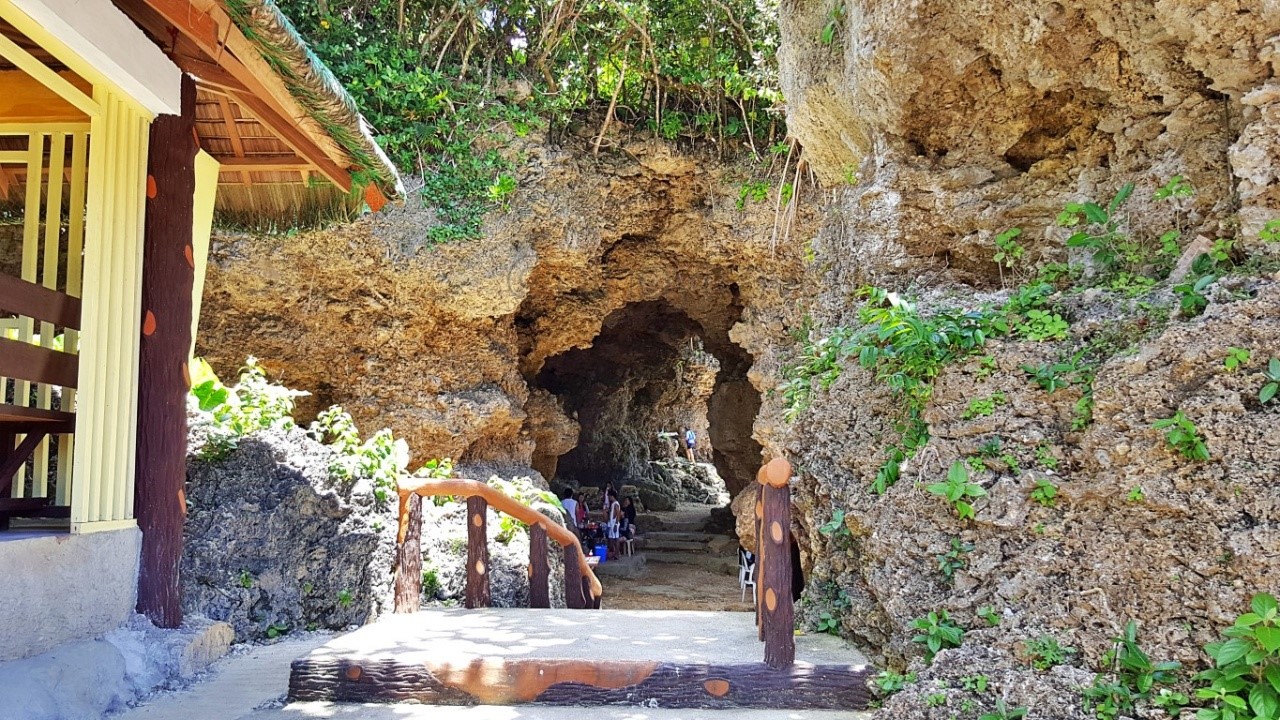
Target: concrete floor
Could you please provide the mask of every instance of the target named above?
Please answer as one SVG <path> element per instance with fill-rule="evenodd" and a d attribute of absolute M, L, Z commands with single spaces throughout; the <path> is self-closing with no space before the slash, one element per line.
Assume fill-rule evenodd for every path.
<path fill-rule="evenodd" d="M 401 662 L 464 665 L 474 658 L 606 660 L 720 664 L 762 662 L 764 645 L 758 641 L 753 613 L 732 612 L 530 609 L 465 610 L 459 609 L 428 610 L 412 615 L 389 615 L 373 624 L 334 639 L 311 653 L 313 658 L 334 657 L 361 659 L 393 656 Z M 796 637 L 796 661 L 816 664 L 865 665 L 865 657 L 838 638 L 823 633 Z"/>

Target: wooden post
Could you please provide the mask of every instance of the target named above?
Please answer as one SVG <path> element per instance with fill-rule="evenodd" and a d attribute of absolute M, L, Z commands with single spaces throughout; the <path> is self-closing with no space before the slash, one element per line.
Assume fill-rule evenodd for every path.
<path fill-rule="evenodd" d="M 545 527 L 539 523 L 529 527 L 530 549 L 530 608 L 550 608 L 549 581 L 549 567 L 547 549 L 547 535 Z"/>
<path fill-rule="evenodd" d="M 763 575 L 765 547 L 762 534 L 763 530 L 763 496 L 764 470 L 763 466 L 756 477 L 762 487 L 757 490 L 757 498 L 754 511 L 755 517 L 756 547 L 755 545 L 756 563 L 754 572 L 756 603 L 756 623 L 758 630 L 758 640 L 762 642 L 765 640 L 765 619 L 762 612 L 763 594 Z"/>
<path fill-rule="evenodd" d="M 486 527 L 488 503 L 484 498 L 476 496 L 467 497 L 467 529 L 468 533 L 467 556 L 467 574 L 465 594 L 465 605 L 466 609 L 485 608 L 490 607 L 489 561 L 487 546 L 487 531 Z"/>
<path fill-rule="evenodd" d="M 764 469 L 761 488 L 763 511 L 762 535 L 757 537 L 757 547 L 766 550 L 762 559 L 762 591 L 765 644 L 765 664 L 776 669 L 790 668 L 795 662 L 794 611 L 792 591 L 792 558 L 790 548 L 790 487 L 791 465 L 784 459 L 778 458 L 769 462 Z"/>
<path fill-rule="evenodd" d="M 570 609 L 583 609 L 587 608 L 582 579 L 579 569 L 579 557 L 582 549 L 576 545 L 564 546 L 563 554 L 564 562 L 564 583 L 566 607 Z"/>
<path fill-rule="evenodd" d="M 421 541 L 422 519 L 422 497 L 415 492 L 400 497 L 400 525 L 395 562 L 395 586 L 394 613 L 413 613 L 420 610 L 422 583 L 422 562 Z"/>
<path fill-rule="evenodd" d="M 187 435 L 186 398 L 189 387 L 188 363 L 191 339 L 194 268 L 191 259 L 194 208 L 196 140 L 195 131 L 195 84 L 185 73 L 181 79 L 181 116 L 162 115 L 152 123 L 148 148 L 147 196 L 143 247 L 141 341 L 139 361 L 135 501 L 136 520 L 143 533 L 137 608 L 159 627 L 178 628 L 182 622 L 180 570 L 186 509 L 185 490 Z"/>

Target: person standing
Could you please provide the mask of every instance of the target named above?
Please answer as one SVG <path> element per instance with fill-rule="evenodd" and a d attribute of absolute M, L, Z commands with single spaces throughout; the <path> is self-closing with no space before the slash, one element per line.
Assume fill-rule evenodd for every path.
<path fill-rule="evenodd" d="M 696 446 L 697 438 L 695 431 L 691 428 L 684 428 L 684 441 L 688 459 L 691 463 L 696 462 L 694 450 Z"/>
<path fill-rule="evenodd" d="M 578 528 L 578 502 L 570 488 L 564 488 L 560 494 L 560 501 L 567 517 L 567 526 L 577 534 Z"/>
<path fill-rule="evenodd" d="M 618 541 L 625 518 L 620 505 L 616 491 L 611 488 L 607 491 L 606 498 L 607 515 L 606 536 L 610 556 L 615 556 L 618 551 Z"/>

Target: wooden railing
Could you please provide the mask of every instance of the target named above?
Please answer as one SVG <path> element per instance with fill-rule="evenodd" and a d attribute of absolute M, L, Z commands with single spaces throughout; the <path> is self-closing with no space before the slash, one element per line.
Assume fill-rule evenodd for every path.
<path fill-rule="evenodd" d="M 794 605 L 792 592 L 791 513 L 790 482 L 792 471 L 791 465 L 784 458 L 776 458 L 761 468 L 756 477 L 761 486 L 755 509 L 757 558 L 760 588 L 757 603 L 757 622 L 759 629 L 759 639 L 765 643 L 765 663 L 775 669 L 786 669 L 795 663 L 794 618 Z"/>
<path fill-rule="evenodd" d="M 17 316 L 25 326 L 18 340 L 0 336 L 0 377 L 13 380 L 14 404 L 0 403 L 0 529 L 7 529 L 10 517 L 70 517 L 69 506 L 51 507 L 46 485 L 47 457 L 37 457 L 31 497 L 24 497 L 24 488 L 14 484 L 15 475 L 38 450 L 48 435 L 67 435 L 75 431 L 75 415 L 68 410 L 78 383 L 79 358 L 74 354 L 53 349 L 51 345 L 54 328 L 61 328 L 72 333 L 80 328 L 81 301 L 77 298 L 16 277 L 0 274 L 0 310 Z M 70 453 L 60 452 L 59 481 L 69 484 Z M 49 409 L 49 389 L 52 385 L 62 388 L 62 410 Z M 30 339 L 35 321 L 41 322 L 41 345 L 33 344 Z M 32 383 L 38 387 L 38 407 L 29 407 Z M 69 487 L 58 487 L 58 498 L 67 499 Z M 24 437 L 14 448 L 18 435 Z"/>
<path fill-rule="evenodd" d="M 395 577 L 395 613 L 409 613 L 419 611 L 422 585 L 422 556 L 421 549 L 422 501 L 424 497 L 450 496 L 467 498 L 467 570 L 465 605 L 468 609 L 488 607 L 490 595 L 487 538 L 487 511 L 490 506 L 528 525 L 530 533 L 530 607 L 550 608 L 549 569 L 546 539 L 551 538 L 563 548 L 566 605 L 573 609 L 599 608 L 603 589 L 582 552 L 580 541 L 570 530 L 489 485 L 474 480 L 409 478 L 399 485 L 399 517 Z"/>

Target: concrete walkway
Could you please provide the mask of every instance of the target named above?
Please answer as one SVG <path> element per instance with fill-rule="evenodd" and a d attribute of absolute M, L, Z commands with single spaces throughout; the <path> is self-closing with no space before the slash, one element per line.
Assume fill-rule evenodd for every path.
<path fill-rule="evenodd" d="M 156 694 L 137 707 L 119 714 L 108 716 L 110 720 L 239 720 L 250 716 L 254 711 L 269 705 L 282 703 L 287 691 L 291 662 L 332 639 L 333 635 L 325 633 L 313 633 L 301 636 L 289 637 L 275 644 L 259 646 L 242 646 L 217 662 L 209 674 L 187 689 Z"/>
<path fill-rule="evenodd" d="M 298 703 L 279 709 L 265 710 L 237 720 L 310 720 L 319 718 L 341 720 L 646 720 L 870 720 L 871 713 L 832 711 L 740 710 L 693 710 L 685 709 L 663 710 L 644 708 L 595 707 L 499 706 L 443 707 L 415 705 L 336 705 L 328 703 Z M 206 720 L 201 716 L 188 716 L 190 720 Z"/>

